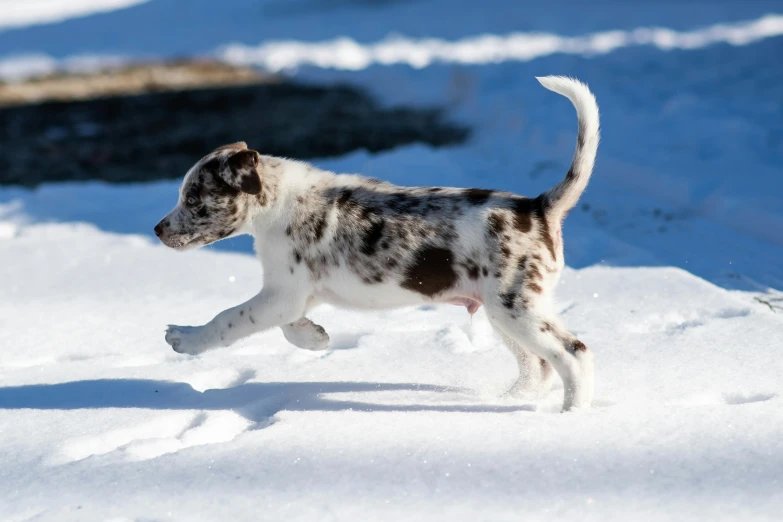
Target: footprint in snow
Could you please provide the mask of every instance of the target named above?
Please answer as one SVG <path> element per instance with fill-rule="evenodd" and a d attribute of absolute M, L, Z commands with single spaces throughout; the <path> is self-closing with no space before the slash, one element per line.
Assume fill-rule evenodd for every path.
<path fill-rule="evenodd" d="M 758 393 L 756 394 L 724 394 L 723 397 L 724 402 L 729 405 L 740 405 L 761 402 L 767 401 L 776 398 L 778 394 L 770 393 Z"/>

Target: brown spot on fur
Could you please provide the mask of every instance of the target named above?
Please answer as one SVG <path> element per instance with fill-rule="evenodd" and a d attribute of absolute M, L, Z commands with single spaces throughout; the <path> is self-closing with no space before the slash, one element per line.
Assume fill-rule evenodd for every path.
<path fill-rule="evenodd" d="M 541 279 L 541 273 L 536 265 L 532 264 L 531 264 L 527 270 L 527 271 L 526 275 L 528 279 L 533 280 L 537 280 Z"/>
<path fill-rule="evenodd" d="M 535 292 L 540 294 L 544 292 L 543 291 L 542 287 L 535 283 L 529 283 L 527 286 L 529 289 Z"/>
<path fill-rule="evenodd" d="M 466 189 L 463 193 L 469 203 L 476 206 L 484 204 L 490 198 L 494 191 L 485 189 L 477 189 Z"/>
<path fill-rule="evenodd" d="M 531 215 L 534 209 L 533 207 L 532 200 L 525 198 L 521 198 L 514 201 L 514 227 L 521 232 L 524 233 L 530 232 L 530 229 L 533 228 L 533 220 Z"/>
<path fill-rule="evenodd" d="M 489 234 L 494 237 L 498 237 L 503 231 L 505 229 L 506 221 L 504 216 L 500 214 L 496 213 L 491 213 L 487 220 Z"/>
<path fill-rule="evenodd" d="M 449 249 L 431 246 L 425 246 L 416 252 L 412 264 L 407 267 L 404 281 L 400 284 L 403 288 L 417 292 L 427 296 L 433 296 L 450 288 L 456 283 L 458 277 L 453 267 L 453 254 Z"/>
<path fill-rule="evenodd" d="M 555 246 L 551 231 L 550 232 L 549 224 L 545 216 L 542 211 L 539 216 L 540 230 L 540 234 L 542 242 L 544 243 L 551 255 L 553 260 L 557 259 L 556 249 Z"/>
<path fill-rule="evenodd" d="M 575 352 L 578 351 L 585 351 L 585 353 L 588 349 L 586 345 L 580 341 L 579 340 L 575 340 L 572 345 Z"/>

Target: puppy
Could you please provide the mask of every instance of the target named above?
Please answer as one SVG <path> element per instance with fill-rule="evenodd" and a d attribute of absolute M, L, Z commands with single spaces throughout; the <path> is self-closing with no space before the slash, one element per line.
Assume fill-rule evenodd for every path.
<path fill-rule="evenodd" d="M 491 324 L 518 360 L 519 378 L 509 393 L 535 398 L 548 390 L 555 370 L 564 382 L 563 410 L 589 408 L 593 393 L 593 353 L 561 324 L 553 310 L 552 295 L 564 266 L 561 224 L 568 211 L 575 206 L 591 175 L 599 141 L 599 115 L 595 98 L 585 85 L 573 79 L 549 76 L 537 79 L 546 88 L 567 97 L 575 106 L 579 122 L 575 155 L 565 178 L 555 187 L 533 199 L 502 191 L 431 187 L 400 187 L 372 178 L 323 171 L 301 162 L 258 154 L 243 142 L 222 146 L 199 160 L 185 175 L 176 207 L 153 228 L 163 244 L 182 251 L 241 234 L 251 234 L 264 271 L 264 288 L 250 300 L 220 313 L 204 326 L 169 326 L 165 338 L 176 352 L 195 355 L 273 327 L 281 327 L 288 341 L 304 349 L 321 350 L 328 346 L 328 336 L 322 327 L 305 318 L 308 311 L 322 302 L 353 309 L 380 309 L 436 302 L 465 306 L 471 314 L 484 304 Z"/>

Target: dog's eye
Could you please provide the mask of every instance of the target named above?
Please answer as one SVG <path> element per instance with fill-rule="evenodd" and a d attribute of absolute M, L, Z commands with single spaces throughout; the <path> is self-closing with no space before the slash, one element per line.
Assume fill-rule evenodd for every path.
<path fill-rule="evenodd" d="M 193 197 L 192 195 L 187 197 L 186 202 L 188 206 L 194 206 L 198 203 L 198 199 L 194 196 Z"/>

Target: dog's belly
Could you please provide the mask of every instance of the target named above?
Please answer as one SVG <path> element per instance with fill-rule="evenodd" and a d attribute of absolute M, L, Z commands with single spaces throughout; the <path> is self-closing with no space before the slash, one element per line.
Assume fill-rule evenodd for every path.
<path fill-rule="evenodd" d="M 472 316 L 483 304 L 477 296 L 468 296 L 461 292 L 449 293 L 432 298 L 399 287 L 396 283 L 386 284 L 377 284 L 369 286 L 357 280 L 343 280 L 341 281 L 331 281 L 326 284 L 321 285 L 317 292 L 317 296 L 319 301 L 338 307 L 352 309 L 389 309 L 435 302 L 460 306 L 464 306 Z"/>
<path fill-rule="evenodd" d="M 380 284 L 369 286 L 362 284 L 356 284 L 352 282 L 344 282 L 340 284 L 325 285 L 317 292 L 319 300 L 338 307 L 352 309 L 390 309 L 421 304 L 427 302 L 424 297 L 402 289 L 395 284 Z"/>

